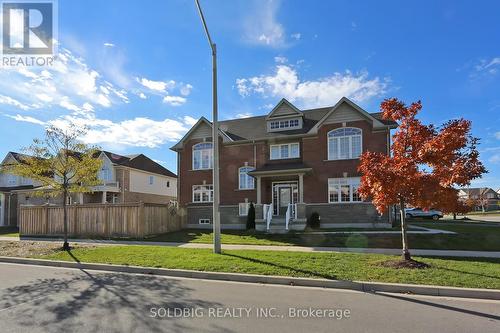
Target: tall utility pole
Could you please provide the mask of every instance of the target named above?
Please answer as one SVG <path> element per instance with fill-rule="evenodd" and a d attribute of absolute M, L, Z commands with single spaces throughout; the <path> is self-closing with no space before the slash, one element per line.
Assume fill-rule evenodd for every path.
<path fill-rule="evenodd" d="M 209 43 L 212 51 L 213 89 L 213 109 L 212 132 L 213 154 L 213 237 L 214 253 L 221 254 L 220 225 L 219 203 L 220 199 L 219 178 L 219 144 L 218 135 L 219 131 L 218 120 L 217 86 L 217 73 L 216 50 L 216 44 L 212 42 L 201 7 L 198 0 L 195 0 L 198 11 Z"/>

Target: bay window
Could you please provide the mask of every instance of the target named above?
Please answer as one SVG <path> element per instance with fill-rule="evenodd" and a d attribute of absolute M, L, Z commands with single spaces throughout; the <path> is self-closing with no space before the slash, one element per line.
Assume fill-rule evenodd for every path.
<path fill-rule="evenodd" d="M 199 203 L 212 202 L 213 202 L 213 185 L 194 185 L 193 188 L 192 196 L 193 202 Z"/>
<path fill-rule="evenodd" d="M 360 177 L 353 177 L 351 178 L 332 178 L 328 179 L 328 199 L 329 203 L 348 202 L 363 202 L 358 192 L 360 181 Z"/>

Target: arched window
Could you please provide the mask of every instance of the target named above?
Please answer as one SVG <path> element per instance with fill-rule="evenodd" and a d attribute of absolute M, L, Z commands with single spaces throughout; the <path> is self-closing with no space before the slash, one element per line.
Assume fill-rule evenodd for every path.
<path fill-rule="evenodd" d="M 251 171 L 255 169 L 252 167 L 246 166 L 244 167 L 239 168 L 239 189 L 254 189 L 255 185 L 254 184 L 254 178 L 247 174 Z"/>
<path fill-rule="evenodd" d="M 358 128 L 340 128 L 330 131 L 328 134 L 328 159 L 331 160 L 352 159 L 359 158 L 362 152 L 362 130 Z"/>
<path fill-rule="evenodd" d="M 212 169 L 213 165 L 213 154 L 212 143 L 200 143 L 193 146 L 193 159 L 192 157 L 193 170 Z"/>

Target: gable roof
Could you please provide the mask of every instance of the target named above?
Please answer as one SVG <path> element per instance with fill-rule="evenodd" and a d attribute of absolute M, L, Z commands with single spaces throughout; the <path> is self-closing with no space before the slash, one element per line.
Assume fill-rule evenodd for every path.
<path fill-rule="evenodd" d="M 386 120 L 382 119 L 382 113 L 369 113 L 362 109 L 353 102 L 344 97 L 334 106 L 326 107 L 302 110 L 298 110 L 303 118 L 303 127 L 299 129 L 293 129 L 284 131 L 268 132 L 266 123 L 273 111 L 267 115 L 258 116 L 246 118 L 219 121 L 219 127 L 222 135 L 231 138 L 227 141 L 235 142 L 253 140 L 259 140 L 278 139 L 290 137 L 301 136 L 308 134 L 314 134 L 318 127 L 317 124 L 323 121 L 341 105 L 345 102 L 352 106 L 356 110 L 362 113 L 363 117 L 371 121 L 380 128 L 396 128 L 398 124 L 391 120 Z M 170 148 L 175 151 L 182 148 L 184 142 L 202 122 L 207 122 L 211 127 L 211 123 L 202 116 L 198 121 L 178 143 Z M 291 104 L 286 99 L 282 99 L 274 109 L 285 103 Z"/>
<path fill-rule="evenodd" d="M 177 178 L 177 175 L 172 172 L 143 154 L 140 154 L 125 156 L 120 155 L 106 151 L 101 151 L 112 163 L 118 165 L 132 168 L 153 173 L 171 177 Z"/>
<path fill-rule="evenodd" d="M 269 119 L 274 117 L 275 116 L 279 117 L 292 115 L 303 116 L 303 114 L 300 110 L 287 100 L 283 97 L 280 102 L 276 105 L 266 117 L 266 119 Z M 281 108 L 283 105 L 288 106 L 289 110 L 289 112 L 290 113 L 277 115 L 277 113 Z"/>

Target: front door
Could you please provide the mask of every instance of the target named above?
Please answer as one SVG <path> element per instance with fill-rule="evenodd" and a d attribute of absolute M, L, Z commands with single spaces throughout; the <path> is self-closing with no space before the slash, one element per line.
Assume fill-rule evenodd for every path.
<path fill-rule="evenodd" d="M 292 187 L 289 186 L 285 187 L 280 187 L 279 190 L 279 215 L 285 215 L 288 208 L 288 206 L 291 202 L 291 188 Z"/>
<path fill-rule="evenodd" d="M 298 201 L 298 186 L 297 182 L 279 182 L 273 183 L 273 202 L 272 200 L 273 208 L 273 215 L 279 215 L 284 216 L 286 213 L 289 204 L 292 203 L 292 204 Z"/>

